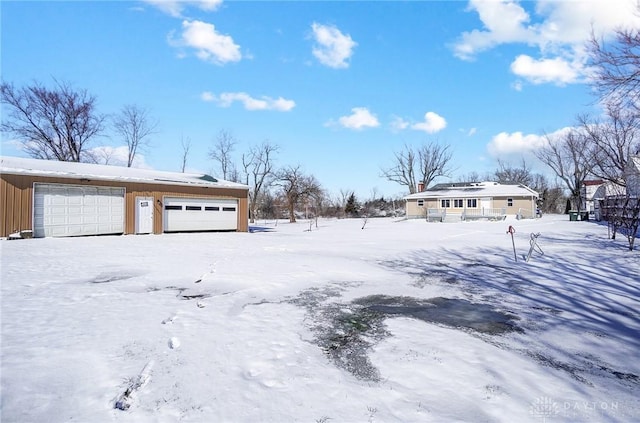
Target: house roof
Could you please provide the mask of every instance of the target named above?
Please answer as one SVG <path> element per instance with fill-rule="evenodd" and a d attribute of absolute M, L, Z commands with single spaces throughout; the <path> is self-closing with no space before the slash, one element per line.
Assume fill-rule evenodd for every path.
<path fill-rule="evenodd" d="M 468 198 L 491 197 L 506 197 L 510 196 L 517 197 L 533 197 L 538 198 L 539 194 L 535 191 L 524 185 L 520 184 L 502 184 L 495 182 L 481 182 L 477 183 L 465 184 L 462 186 L 456 183 L 453 187 L 446 184 L 439 184 L 430 189 L 406 196 L 405 199 L 447 198 Z"/>
<path fill-rule="evenodd" d="M 5 156 L 0 156 L 0 173 L 19 175 L 27 175 L 76 179 L 83 179 L 126 182 L 149 183 L 168 185 L 194 186 L 241 189 L 248 189 L 247 185 L 232 182 L 215 178 L 209 175 L 196 173 L 186 173 L 170 172 L 118 166 L 48 160 L 31 159 Z"/>
<path fill-rule="evenodd" d="M 588 186 L 595 186 L 602 185 L 606 182 L 602 180 L 585 180 L 583 183 L 583 185 Z"/>

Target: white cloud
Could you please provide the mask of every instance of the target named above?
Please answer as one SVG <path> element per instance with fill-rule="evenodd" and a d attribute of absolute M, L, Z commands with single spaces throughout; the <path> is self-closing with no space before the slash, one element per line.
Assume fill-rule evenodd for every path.
<path fill-rule="evenodd" d="M 499 157 L 504 155 L 519 154 L 533 151 L 541 147 L 545 142 L 545 138 L 542 136 L 531 134 L 525 135 L 521 132 L 508 133 L 506 132 L 502 132 L 492 138 L 487 147 L 490 154 L 494 157 Z"/>
<path fill-rule="evenodd" d="M 487 150 L 492 157 L 499 158 L 506 156 L 520 156 L 518 157 L 529 156 L 534 157 L 534 152 L 549 143 L 560 139 L 567 134 L 568 131 L 575 130 L 575 128 L 566 127 L 544 135 L 530 134 L 525 135 L 521 132 L 514 132 L 512 133 L 502 132 L 493 137 L 487 146 Z"/>
<path fill-rule="evenodd" d="M 459 41 L 454 46 L 454 54 L 461 59 L 471 59 L 479 52 L 492 48 L 501 43 L 514 42 L 527 42 L 534 34 L 528 24 L 530 18 L 526 11 L 518 4 L 512 1 L 494 1 L 470 0 L 468 10 L 475 10 L 484 26 L 484 30 L 473 30 L 462 34 Z"/>
<path fill-rule="evenodd" d="M 406 121 L 402 118 L 397 116 L 394 116 L 390 124 L 391 130 L 395 132 L 398 132 L 406 129 L 409 127 L 410 123 Z"/>
<path fill-rule="evenodd" d="M 182 23 L 183 31 L 179 39 L 173 39 L 173 33 L 169 34 L 169 43 L 174 46 L 181 48 L 185 47 L 195 49 L 197 57 L 204 61 L 210 62 L 219 65 L 223 65 L 229 62 L 238 62 L 242 57 L 239 46 L 234 42 L 231 36 L 221 34 L 217 32 L 214 25 L 204 22 L 196 20 L 191 21 L 185 20 Z"/>
<path fill-rule="evenodd" d="M 186 7 L 193 6 L 205 11 L 216 11 L 223 2 L 222 0 L 143 0 L 144 2 L 152 5 L 168 15 L 175 17 L 183 17 L 183 12 Z"/>
<path fill-rule="evenodd" d="M 559 57 L 552 59 L 541 59 L 537 60 L 527 55 L 519 55 L 511 65 L 511 70 L 514 74 L 524 78 L 535 84 L 550 83 L 554 83 L 558 85 L 563 85 L 576 82 L 580 79 L 582 70 L 580 65 L 576 66 Z"/>
<path fill-rule="evenodd" d="M 598 38 L 608 39 L 616 28 L 621 26 L 636 27 L 640 25 L 640 17 L 636 12 L 634 1 L 620 0 L 606 1 L 573 1 L 539 0 L 535 3 L 525 3 L 535 5 L 533 13 L 529 14 L 518 2 L 511 0 L 490 1 L 480 0 L 470 0 L 468 10 L 477 12 L 484 28 L 462 33 L 453 47 L 454 53 L 457 57 L 466 60 L 472 59 L 479 53 L 502 44 L 519 43 L 538 48 L 540 58 L 530 58 L 528 62 L 520 55 L 510 68 L 517 75 L 534 84 L 547 83 L 563 84 L 581 82 L 587 74 L 585 44 L 591 34 L 592 29 Z M 520 90 L 523 84 L 519 82 L 513 87 Z"/>
<path fill-rule="evenodd" d="M 471 128 L 467 133 L 468 136 L 472 136 L 476 134 L 477 130 L 477 128 L 473 127 L 475 128 Z"/>
<path fill-rule="evenodd" d="M 431 134 L 438 132 L 444 129 L 447 124 L 445 119 L 441 116 L 436 113 L 432 112 L 427 112 L 424 117 L 424 122 L 422 122 L 411 125 L 411 129 L 417 130 L 424 131 Z"/>
<path fill-rule="evenodd" d="M 343 34 L 339 29 L 334 26 L 323 25 L 316 23 L 312 23 L 313 36 L 316 44 L 313 48 L 312 53 L 322 64 L 334 68 L 347 68 L 349 65 L 348 60 L 353 54 L 353 50 L 358 44 L 348 35 Z"/>
<path fill-rule="evenodd" d="M 206 92 L 202 92 L 200 97 L 203 101 L 208 102 L 215 101 L 215 95 L 212 93 L 208 91 L 204 91 Z"/>
<path fill-rule="evenodd" d="M 242 103 L 245 109 L 253 111 L 260 110 L 291 111 L 295 106 L 295 101 L 285 99 L 281 97 L 275 99 L 265 96 L 258 98 L 252 98 L 249 94 L 242 92 L 231 93 L 233 92 L 221 93 L 218 97 L 211 92 L 205 91 L 200 96 L 203 101 L 211 102 L 215 102 L 221 107 L 230 107 L 235 101 Z"/>
<path fill-rule="evenodd" d="M 345 128 L 359 130 L 369 127 L 369 128 L 378 127 L 380 124 L 376 116 L 370 112 L 367 108 L 361 107 L 351 108 L 352 114 L 350 115 L 341 117 L 338 119 L 338 123 Z"/>

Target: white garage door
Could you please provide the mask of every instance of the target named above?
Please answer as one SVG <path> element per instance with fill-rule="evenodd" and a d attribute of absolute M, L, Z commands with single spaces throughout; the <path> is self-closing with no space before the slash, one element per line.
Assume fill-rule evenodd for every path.
<path fill-rule="evenodd" d="M 124 188 L 49 184 L 35 184 L 34 195 L 34 237 L 57 237 L 108 234 L 120 234 L 124 232 Z"/>
<path fill-rule="evenodd" d="M 165 232 L 190 231 L 237 230 L 238 204 L 237 200 L 193 198 L 165 198 L 164 203 L 163 224 Z"/>

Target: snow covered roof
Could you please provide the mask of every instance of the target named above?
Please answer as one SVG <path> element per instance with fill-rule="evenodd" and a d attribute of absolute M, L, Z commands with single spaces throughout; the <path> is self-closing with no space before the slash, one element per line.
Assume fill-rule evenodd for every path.
<path fill-rule="evenodd" d="M 458 184 L 451 186 L 446 186 L 446 184 L 440 184 L 431 189 L 409 195 L 404 198 L 407 199 L 444 198 L 468 198 L 491 197 L 498 196 L 503 197 L 507 196 L 520 197 L 524 196 L 528 197 L 532 196 L 537 198 L 540 195 L 535 191 L 524 185 L 520 184 L 501 184 L 497 182 L 479 182 L 462 185 Z"/>
<path fill-rule="evenodd" d="M 110 181 L 146 183 L 156 183 L 168 185 L 195 186 L 242 189 L 248 189 L 248 186 L 241 184 L 215 178 L 209 175 L 203 174 L 170 172 L 136 168 L 86 163 L 68 162 L 0 156 L 0 173 L 19 175 L 30 175 L 79 179 L 103 180 Z"/>

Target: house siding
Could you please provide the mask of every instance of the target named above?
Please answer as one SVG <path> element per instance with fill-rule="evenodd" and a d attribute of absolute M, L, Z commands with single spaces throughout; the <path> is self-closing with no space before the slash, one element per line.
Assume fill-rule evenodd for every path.
<path fill-rule="evenodd" d="M 130 183 L 117 181 L 91 180 L 54 177 L 46 177 L 31 175 L 23 175 L 1 174 L 0 179 L 0 237 L 5 237 L 14 232 L 33 229 L 33 191 L 34 183 L 59 184 L 87 186 L 100 186 L 119 187 L 125 189 L 125 234 L 133 234 L 135 230 L 135 198 L 139 196 L 146 197 L 154 197 L 154 233 L 159 234 L 163 232 L 163 210 L 162 203 L 164 197 L 207 198 L 233 199 L 238 200 L 238 213 L 237 232 L 248 232 L 248 191 L 244 189 L 214 187 L 167 185 L 151 183 Z"/>
<path fill-rule="evenodd" d="M 630 160 L 625 170 L 625 174 L 627 186 L 627 195 L 634 197 L 640 197 L 640 156 L 638 156 L 630 159 Z"/>

